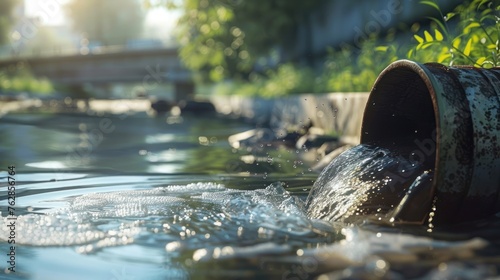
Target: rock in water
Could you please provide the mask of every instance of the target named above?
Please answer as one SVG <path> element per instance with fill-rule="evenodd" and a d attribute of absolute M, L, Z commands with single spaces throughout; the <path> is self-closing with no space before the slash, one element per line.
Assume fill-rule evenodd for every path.
<path fill-rule="evenodd" d="M 403 153 L 379 147 L 362 144 L 347 150 L 332 161 L 322 172 L 311 190 L 306 202 L 308 217 L 327 220 L 348 222 L 359 217 L 365 217 L 371 215 L 387 219 L 395 217 L 401 221 L 407 220 L 422 221 L 430 211 L 432 198 L 432 184 L 428 184 L 432 179 L 432 173 L 427 174 L 429 168 L 418 162 L 411 161 L 409 156 Z M 417 202 L 422 202 L 421 209 L 412 215 L 411 207 L 400 205 L 403 199 L 405 204 Z"/>

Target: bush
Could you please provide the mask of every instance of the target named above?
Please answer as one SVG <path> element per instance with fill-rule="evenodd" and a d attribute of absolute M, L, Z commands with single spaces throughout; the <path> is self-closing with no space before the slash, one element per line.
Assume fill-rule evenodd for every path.
<path fill-rule="evenodd" d="M 394 41 L 395 30 L 390 30 L 385 39 L 381 41 L 373 35 L 358 48 L 346 44 L 337 50 L 331 49 L 319 74 L 307 67 L 300 67 L 289 63 L 281 65 L 275 70 L 269 70 L 264 74 L 250 74 L 250 82 L 242 82 L 224 83 L 216 87 L 215 91 L 223 94 L 256 95 L 267 97 L 274 97 L 297 93 L 358 92 L 370 91 L 375 80 L 381 71 L 389 64 L 398 59 L 407 58 L 421 63 L 436 62 L 448 65 L 473 65 L 477 67 L 487 67 L 500 66 L 500 7 L 497 0 L 473 0 L 459 5 L 450 13 L 443 15 L 438 5 L 432 1 L 421 1 L 421 4 L 431 6 L 441 14 L 441 19 L 430 18 L 429 29 L 420 30 L 420 24 L 414 24 L 411 29 L 414 33 L 412 40 L 403 40 L 406 44 L 402 44 Z"/>
<path fill-rule="evenodd" d="M 49 80 L 45 78 L 35 78 L 29 71 L 26 67 L 20 66 L 13 70 L 8 72 L 0 72 L 0 91 L 19 92 L 29 92 L 37 94 L 48 94 L 54 92 L 54 88 Z"/>
<path fill-rule="evenodd" d="M 500 47 L 499 43 L 500 37 L 500 6 L 497 0 L 473 0 L 457 6 L 454 11 L 444 15 L 437 4 L 432 1 L 421 1 L 422 4 L 430 6 L 438 11 L 441 17 L 439 19 L 431 18 L 433 24 L 430 30 L 425 30 L 420 34 L 415 34 L 414 36 L 418 43 L 415 47 L 409 50 L 408 56 L 415 59 L 437 61 L 435 62 L 451 65 L 457 64 L 462 65 L 472 65 L 478 67 L 492 67 L 500 65 Z"/>

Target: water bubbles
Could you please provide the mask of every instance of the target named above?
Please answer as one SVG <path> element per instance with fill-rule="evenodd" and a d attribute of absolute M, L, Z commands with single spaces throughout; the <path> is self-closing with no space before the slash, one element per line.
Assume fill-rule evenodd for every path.
<path fill-rule="evenodd" d="M 208 146 L 210 142 L 208 138 L 205 136 L 199 136 L 198 139 L 200 145 L 204 146 Z"/>
<path fill-rule="evenodd" d="M 274 234 L 274 230 L 268 229 L 264 227 L 259 227 L 258 232 L 258 237 L 264 239 L 272 238 Z"/>
<path fill-rule="evenodd" d="M 167 252 L 171 252 L 176 251 L 181 248 L 181 243 L 178 241 L 172 241 L 174 242 L 169 242 L 165 247 L 165 248 Z"/>
<path fill-rule="evenodd" d="M 268 162 L 266 163 L 272 164 L 273 162 L 273 157 L 269 156 L 268 156 L 266 161 Z"/>
<path fill-rule="evenodd" d="M 442 272 L 442 271 L 446 271 L 448 269 L 448 265 L 445 263 L 443 262 L 438 265 L 438 270 Z"/>
<path fill-rule="evenodd" d="M 380 270 L 384 270 L 386 269 L 388 265 L 384 260 L 380 259 L 375 262 L 375 267 Z"/>
<path fill-rule="evenodd" d="M 87 125 L 85 123 L 81 123 L 78 125 L 78 129 L 83 132 L 86 132 L 87 130 Z"/>
<path fill-rule="evenodd" d="M 193 254 L 193 255 L 192 259 L 196 262 L 200 261 L 201 260 L 207 256 L 208 252 L 206 249 L 197 249 Z"/>

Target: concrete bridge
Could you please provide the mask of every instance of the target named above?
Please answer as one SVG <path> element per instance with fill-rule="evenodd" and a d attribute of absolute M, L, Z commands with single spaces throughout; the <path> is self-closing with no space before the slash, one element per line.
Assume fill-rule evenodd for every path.
<path fill-rule="evenodd" d="M 38 77 L 45 77 L 57 84 L 80 87 L 85 84 L 102 85 L 113 83 L 142 83 L 145 89 L 159 83 L 173 83 L 177 100 L 188 98 L 194 93 L 194 87 L 189 70 L 183 67 L 179 58 L 177 48 L 158 48 L 156 49 L 123 49 L 116 51 L 105 51 L 83 55 L 78 54 L 43 57 L 22 57 L 0 60 L 0 70 L 15 66 L 21 62 L 27 64 L 34 75 Z"/>

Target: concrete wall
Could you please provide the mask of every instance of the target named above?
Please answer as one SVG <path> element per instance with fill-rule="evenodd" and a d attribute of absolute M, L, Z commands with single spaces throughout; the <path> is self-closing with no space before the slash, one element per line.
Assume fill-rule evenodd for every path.
<path fill-rule="evenodd" d="M 236 96 L 228 96 L 213 97 L 211 100 L 214 104 L 218 112 L 228 115 L 248 119 L 259 125 L 265 126 L 269 125 L 273 128 L 296 127 L 306 126 L 310 123 L 316 127 L 324 129 L 325 131 L 337 133 L 349 139 L 348 142 L 358 143 L 359 139 L 363 114 L 368 97 L 368 93 L 331 93 L 329 94 L 313 94 L 295 95 L 283 98 L 273 99 L 252 98 Z"/>

